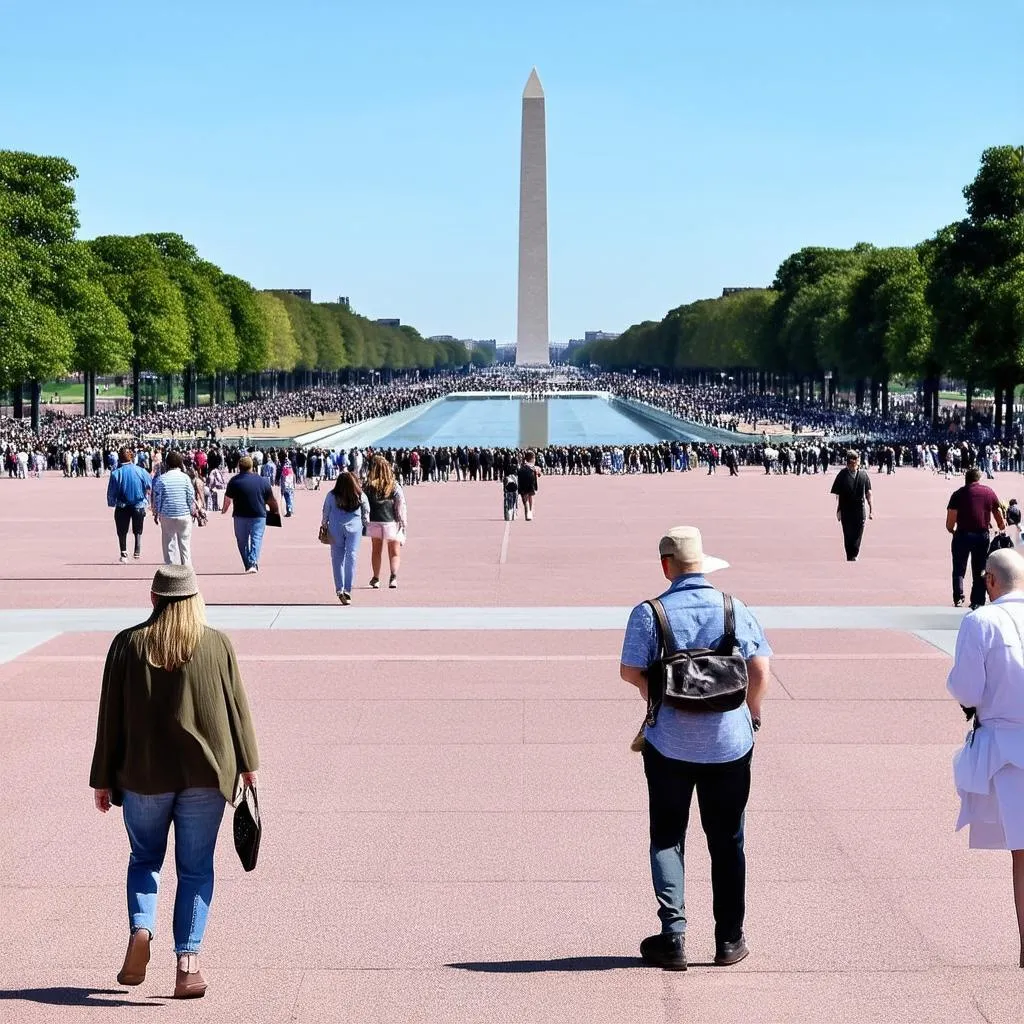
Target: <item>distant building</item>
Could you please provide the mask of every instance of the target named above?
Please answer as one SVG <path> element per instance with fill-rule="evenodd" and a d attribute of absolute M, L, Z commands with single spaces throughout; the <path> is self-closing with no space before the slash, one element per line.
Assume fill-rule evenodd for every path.
<path fill-rule="evenodd" d="M 346 309 L 350 309 L 350 298 L 347 296 L 338 296 L 338 304 Z"/>
<path fill-rule="evenodd" d="M 278 289 L 268 289 L 269 291 L 290 294 L 307 301 L 311 301 L 311 289 L 276 288 Z"/>
<path fill-rule="evenodd" d="M 600 341 L 614 341 L 620 337 L 620 332 L 590 331 L 586 331 L 584 335 L 584 343 L 590 343 Z"/>
<path fill-rule="evenodd" d="M 742 287 L 725 287 L 722 291 L 722 297 L 728 297 L 732 295 L 749 292 L 760 291 L 764 291 L 764 288 L 756 286 L 744 286 Z"/>
<path fill-rule="evenodd" d="M 490 339 L 486 340 L 471 340 L 464 343 L 471 352 L 477 350 L 482 351 L 488 354 L 492 360 L 497 361 L 497 344 L 495 339 Z"/>
<path fill-rule="evenodd" d="M 402 325 L 400 319 L 396 318 L 380 318 L 375 320 L 375 323 L 380 326 L 390 328 L 398 328 Z"/>
<path fill-rule="evenodd" d="M 453 335 L 435 335 L 427 338 L 426 340 L 433 342 L 453 342 L 457 340 Z"/>

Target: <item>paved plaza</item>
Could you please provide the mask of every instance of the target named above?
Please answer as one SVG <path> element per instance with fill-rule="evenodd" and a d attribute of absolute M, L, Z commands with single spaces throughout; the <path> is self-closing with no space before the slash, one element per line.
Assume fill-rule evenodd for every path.
<path fill-rule="evenodd" d="M 499 483 L 428 485 L 409 489 L 410 531 L 398 591 L 369 591 L 369 549 L 364 549 L 352 607 L 337 605 L 327 551 L 315 539 L 323 493 L 297 493 L 297 516 L 269 534 L 259 576 L 242 576 L 229 523 L 219 516 L 193 537 L 193 555 L 213 624 L 228 629 L 238 649 L 260 741 L 264 843 L 256 872 L 242 873 L 225 826 L 219 851 L 217 889 L 201 962 L 211 990 L 200 1003 L 171 1002 L 170 893 L 165 890 L 148 982 L 136 990 L 116 986 L 126 935 L 123 886 L 127 844 L 119 812 L 96 814 L 87 782 L 103 658 L 114 630 L 142 618 L 159 549 L 157 531 L 147 522 L 143 561 L 120 566 L 103 480 L 0 481 L 0 739 L 4 783 L 0 811 L 0 1021 L 354 1022 L 743 1022 L 1014 1022 L 1024 1019 L 1024 972 L 1018 969 L 1008 853 L 972 852 L 952 829 L 957 807 L 949 763 L 966 727 L 944 684 L 960 613 L 951 607 L 944 503 L 958 482 L 911 470 L 873 478 L 876 511 L 859 563 L 847 564 L 825 477 L 771 477 L 753 469 L 741 475 L 542 479 L 535 522 L 503 522 Z M 707 551 L 732 563 L 713 580 L 754 606 L 776 651 L 747 817 L 749 959 L 730 969 L 714 968 L 708 859 L 694 806 L 687 855 L 690 972 L 679 976 L 640 966 L 638 942 L 658 927 L 648 868 L 645 784 L 639 757 L 628 750 L 644 708 L 616 671 L 627 608 L 663 589 L 655 550 L 664 527 L 699 524 Z M 1006 473 L 994 484 L 1001 497 L 1024 496 L 1024 479 Z"/>

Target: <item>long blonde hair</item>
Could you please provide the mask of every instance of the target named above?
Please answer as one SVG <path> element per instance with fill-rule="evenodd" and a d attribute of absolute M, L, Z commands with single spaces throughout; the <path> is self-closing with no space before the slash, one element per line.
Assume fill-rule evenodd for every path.
<path fill-rule="evenodd" d="M 189 597 L 175 600 L 159 598 L 152 617 L 142 631 L 142 644 L 146 659 L 151 666 L 169 671 L 175 671 L 191 660 L 201 640 L 206 627 L 205 604 L 201 595 L 197 593 Z"/>
<path fill-rule="evenodd" d="M 380 455 L 375 455 L 371 462 L 366 481 L 368 487 L 372 489 L 377 497 L 383 499 L 391 497 L 395 489 L 395 480 L 393 468 L 386 458 Z"/>

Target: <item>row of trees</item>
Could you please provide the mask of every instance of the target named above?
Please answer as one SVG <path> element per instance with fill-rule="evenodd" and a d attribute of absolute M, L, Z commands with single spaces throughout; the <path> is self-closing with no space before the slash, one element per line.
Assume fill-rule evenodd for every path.
<path fill-rule="evenodd" d="M 1024 382 L 1024 150 L 1002 145 L 984 151 L 976 178 L 964 189 L 968 215 L 917 246 L 880 248 L 862 243 L 850 249 L 807 247 L 785 259 L 770 288 L 744 291 L 679 306 L 659 321 L 636 324 L 614 341 L 599 341 L 576 350 L 574 361 L 617 369 L 654 367 L 706 379 L 727 373 L 745 386 L 774 388 L 830 398 L 839 382 L 854 385 L 858 403 L 864 403 L 869 387 L 871 407 L 888 412 L 888 381 L 897 375 L 920 380 L 926 406 L 937 416 L 940 378 L 945 375 L 967 382 L 968 404 L 977 385 L 994 389 L 996 425 L 1002 424 L 1003 404 L 1010 410 L 1015 386 Z"/>
<path fill-rule="evenodd" d="M 37 425 L 40 383 L 78 371 L 85 376 L 86 412 L 94 412 L 96 375 L 132 372 L 135 409 L 140 410 L 140 374 L 183 375 L 186 404 L 196 403 L 198 378 L 209 378 L 211 401 L 223 397 L 226 379 L 234 376 L 237 395 L 244 377 L 255 390 L 266 371 L 290 375 L 292 380 L 329 379 L 346 370 L 462 368 L 472 360 L 463 343 L 426 341 L 412 326 L 388 327 L 360 316 L 342 304 L 316 304 L 286 292 L 261 292 L 206 260 L 180 235 L 169 233 L 79 239 L 73 184 L 78 172 L 66 159 L 0 150 L 0 391 L 13 388 L 19 400 L 25 383 L 32 384 L 33 420 Z M 486 363 L 486 354 L 476 351 L 472 361 Z"/>

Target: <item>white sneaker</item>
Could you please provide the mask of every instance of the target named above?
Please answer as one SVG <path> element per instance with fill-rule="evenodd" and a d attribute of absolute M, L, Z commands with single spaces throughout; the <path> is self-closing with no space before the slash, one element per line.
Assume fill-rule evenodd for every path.
<path fill-rule="evenodd" d="M 128 560 L 127 553 L 122 553 L 119 558 L 119 564 L 126 564 Z"/>

